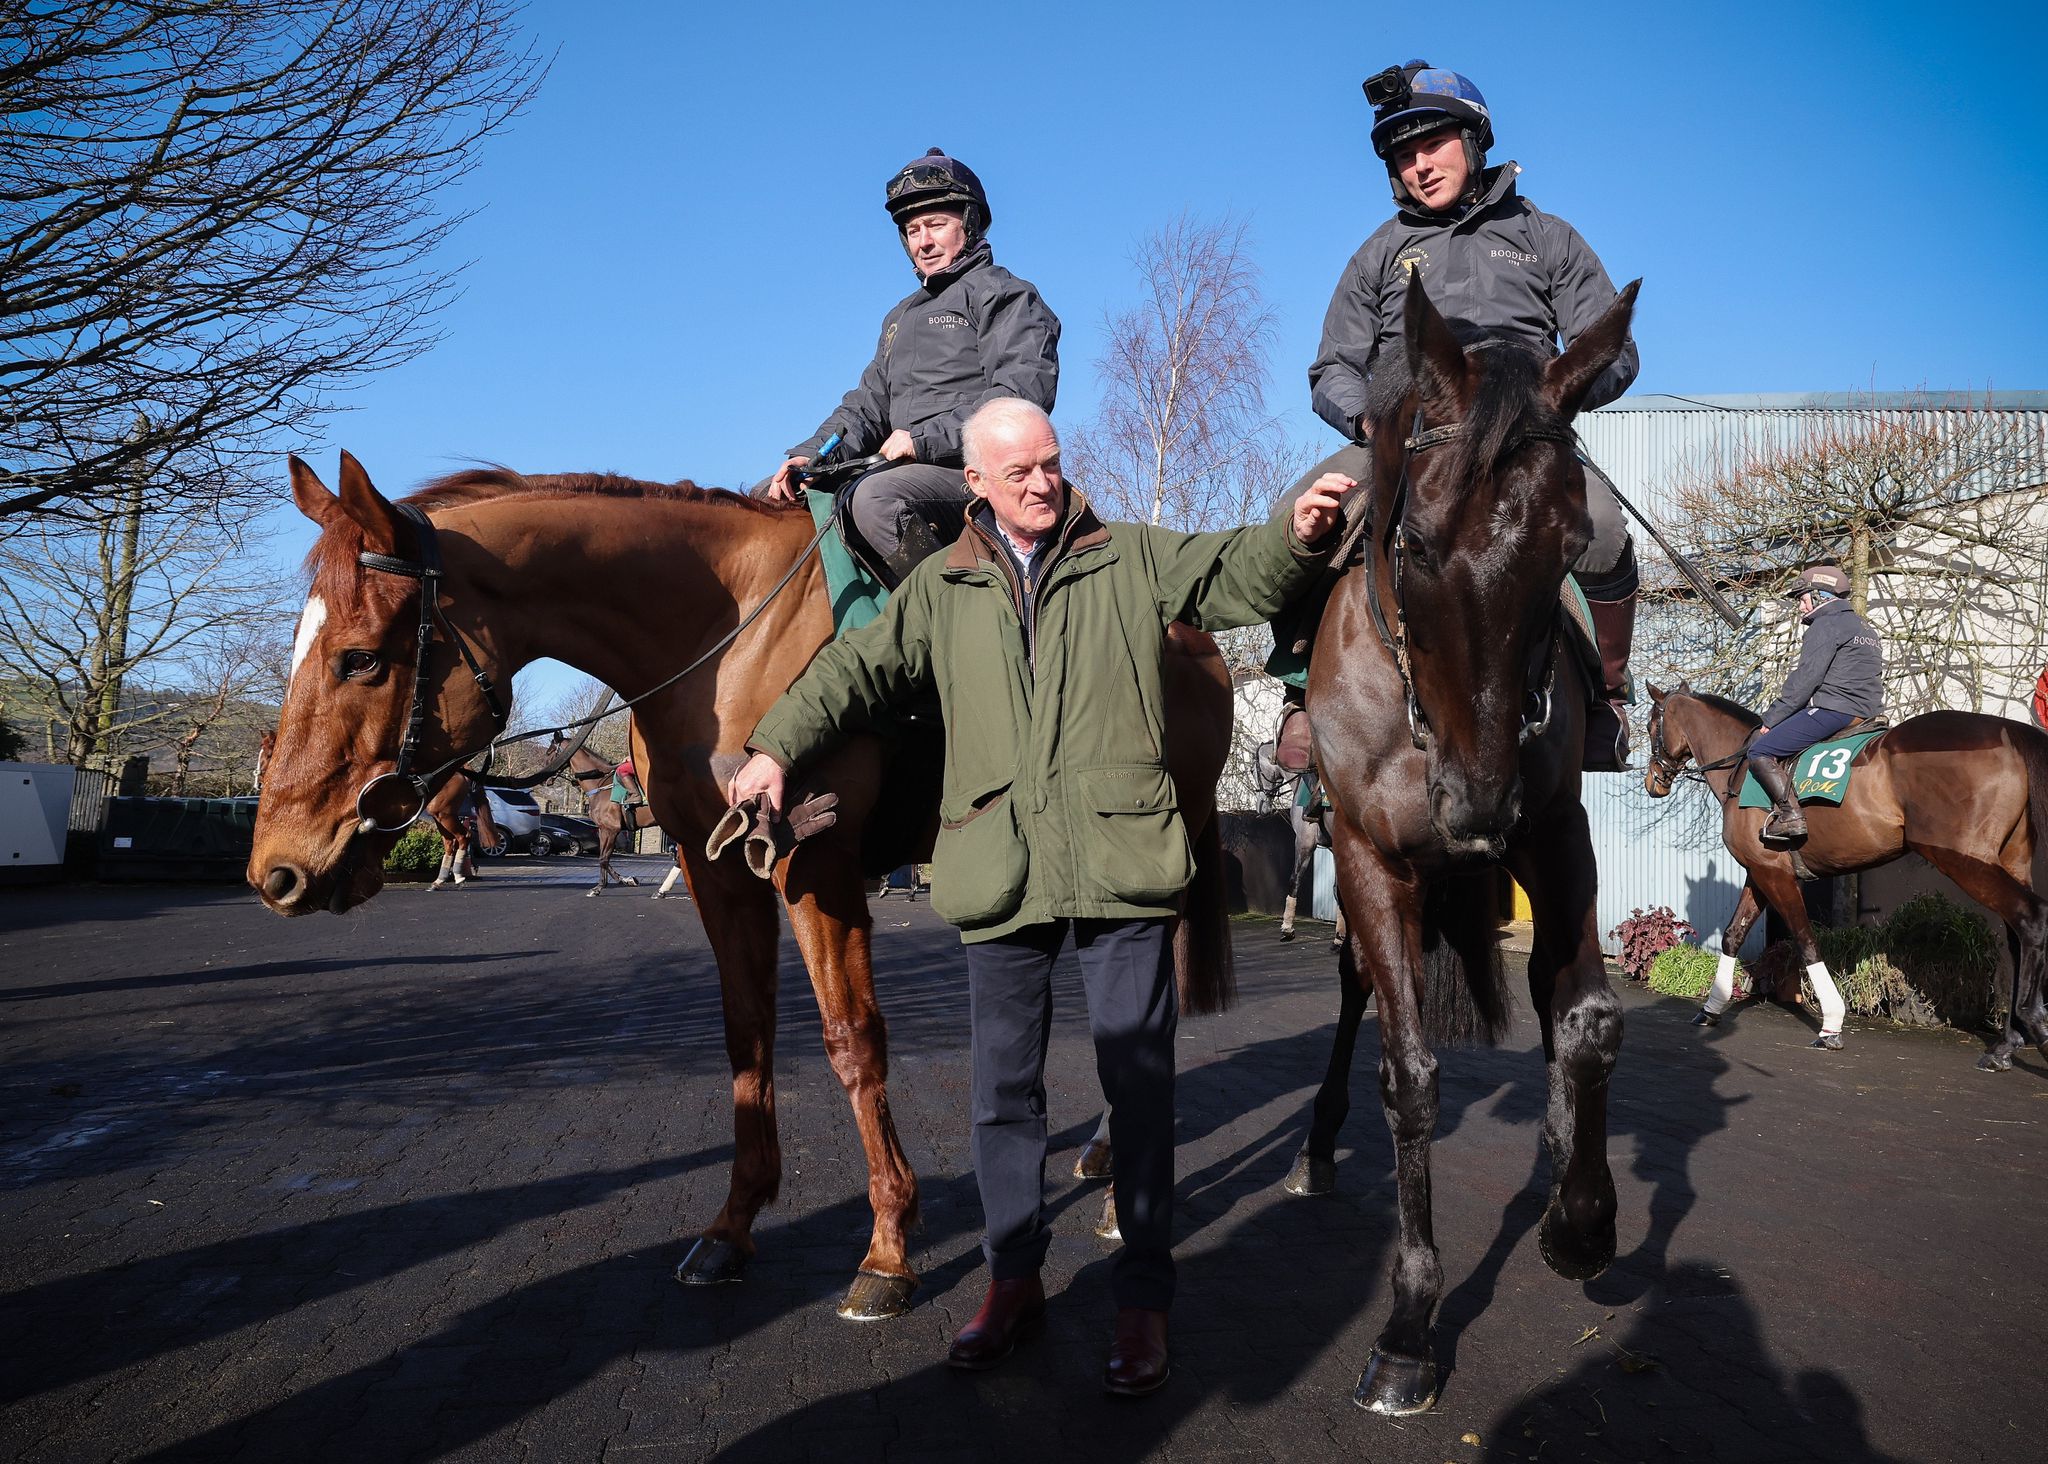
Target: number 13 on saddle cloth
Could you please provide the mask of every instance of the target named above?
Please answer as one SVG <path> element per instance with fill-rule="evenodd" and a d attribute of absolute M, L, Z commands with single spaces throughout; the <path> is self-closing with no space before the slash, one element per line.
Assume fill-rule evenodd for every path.
<path fill-rule="evenodd" d="M 1809 801 L 1840 805 L 1848 790 L 1855 760 L 1860 752 L 1889 729 L 1880 727 L 1817 743 L 1801 752 L 1793 762 L 1794 792 L 1801 803 Z M 1770 809 L 1773 805 L 1751 774 L 1745 773 L 1739 803 L 1742 808 Z"/>

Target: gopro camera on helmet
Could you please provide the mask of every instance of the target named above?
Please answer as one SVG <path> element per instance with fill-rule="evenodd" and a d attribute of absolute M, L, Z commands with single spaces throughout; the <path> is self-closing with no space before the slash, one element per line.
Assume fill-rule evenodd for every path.
<path fill-rule="evenodd" d="M 1377 111 L 1405 107 L 1411 97 L 1411 86 L 1407 70 L 1399 66 L 1391 66 L 1365 79 L 1361 86 L 1368 104 Z"/>

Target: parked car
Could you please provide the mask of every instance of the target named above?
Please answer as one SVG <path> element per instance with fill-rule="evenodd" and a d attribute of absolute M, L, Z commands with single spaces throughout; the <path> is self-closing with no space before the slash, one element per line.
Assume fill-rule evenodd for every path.
<path fill-rule="evenodd" d="M 545 813 L 540 816 L 540 826 L 531 837 L 531 852 L 538 857 L 546 857 L 555 853 L 575 855 L 595 855 L 599 848 L 599 831 L 594 821 L 580 816 Z"/>
<path fill-rule="evenodd" d="M 511 853 L 532 852 L 534 837 L 540 828 L 543 815 L 533 794 L 527 790 L 486 788 L 485 795 L 489 801 L 491 816 L 504 838 L 495 846 L 479 849 L 485 856 L 496 857 Z"/>

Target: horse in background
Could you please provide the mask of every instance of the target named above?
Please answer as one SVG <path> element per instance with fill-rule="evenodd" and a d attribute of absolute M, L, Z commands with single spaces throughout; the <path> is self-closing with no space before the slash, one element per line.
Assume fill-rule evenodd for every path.
<path fill-rule="evenodd" d="M 1301 883 L 1312 868 L 1316 849 L 1331 847 L 1319 780 L 1312 767 L 1297 772 L 1286 768 L 1277 760 L 1277 743 L 1270 740 L 1259 745 L 1255 753 L 1255 813 L 1271 815 L 1285 796 L 1294 854 L 1278 939 L 1284 942 L 1295 940 L 1295 920 Z M 1331 942 L 1332 949 L 1341 951 L 1348 936 L 1342 903 L 1338 904 Z"/>
<path fill-rule="evenodd" d="M 564 774 L 583 797 L 585 814 L 598 828 L 598 880 L 587 896 L 596 897 L 610 884 L 638 887 L 637 876 L 619 876 L 611 867 L 612 854 L 624 833 L 655 826 L 656 820 L 651 806 L 645 802 L 630 802 L 622 807 L 613 792 L 617 774 L 616 766 L 582 745 L 569 758 Z M 643 791 L 649 786 L 647 751 L 631 718 L 628 723 L 629 756 Z M 548 750 L 557 753 L 564 740 L 558 732 Z M 665 894 L 675 877 L 673 873 L 656 897 Z"/>
<path fill-rule="evenodd" d="M 2030 1043 L 2048 1058 L 2048 907 L 2034 886 L 2033 855 L 2048 830 L 2048 734 L 2025 724 L 1996 716 L 1943 710 L 1912 717 L 1865 744 L 1844 767 L 1850 781 L 1840 805 L 1806 804 L 1809 836 L 1796 851 L 1769 847 L 1759 841 L 1767 810 L 1739 807 L 1747 744 L 1760 723 L 1757 715 L 1734 701 L 1681 688 L 1666 692 L 1652 686 L 1646 788 L 1652 797 L 1668 797 L 1689 761 L 1722 806 L 1722 839 L 1748 876 L 1724 933 L 1714 990 L 1696 1023 L 1714 1026 L 1731 995 L 1739 948 L 1766 903 L 1786 921 L 1801 949 L 1824 1014 L 1818 1046 L 1839 1047 L 1826 1036 L 1840 1027 L 1844 1003 L 1819 951 L 1799 885 L 1794 856 L 1816 877 L 1856 872 L 1917 852 L 2005 924 L 2013 969 L 2010 1006 L 1999 1036 L 1976 1063 L 1985 1072 L 2009 1070 L 2015 1049 Z"/>
<path fill-rule="evenodd" d="M 433 823 L 442 840 L 443 852 L 438 871 L 429 888 L 438 891 L 452 882 L 458 889 L 477 875 L 474 854 L 476 848 L 495 849 L 505 840 L 491 814 L 489 801 L 472 775 L 460 770 L 425 806 L 425 817 Z"/>
<path fill-rule="evenodd" d="M 1394 1415 L 1428 1410 L 1440 1387 L 1431 1338 L 1444 1275 L 1433 1237 L 1430 1150 L 1439 1112 L 1436 1044 L 1498 1038 L 1512 1018 L 1498 943 L 1497 867 L 1505 866 L 1529 894 L 1535 923 L 1528 978 L 1551 1094 L 1542 1132 L 1553 1176 L 1537 1242 L 1550 1269 L 1575 1281 L 1598 1276 L 1616 1253 L 1616 1194 L 1606 1154 L 1606 1090 L 1620 1050 L 1623 1016 L 1598 948 L 1595 859 L 1580 788 L 1588 676 L 1564 638 L 1558 602 L 1567 571 L 1591 537 L 1584 476 L 1570 424 L 1593 383 L 1625 348 L 1636 284 L 1555 359 L 1513 339 L 1460 337 L 1430 303 L 1420 270 L 1406 281 L 1402 355 L 1375 375 L 1371 416 L 1373 456 L 1357 563 L 1342 571 L 1317 631 L 1306 693 L 1350 937 L 1340 958 L 1341 1006 L 1337 1036 L 1296 1175 L 1312 1193 L 1334 1186 L 1334 1137 L 1348 1107 L 1349 1063 L 1369 979 L 1379 1013 L 1381 1098 L 1394 1144 L 1399 1226 L 1391 1274 L 1393 1305 L 1353 1395 L 1359 1406 Z"/>
<path fill-rule="evenodd" d="M 774 1073 L 780 896 L 817 999 L 826 1054 L 851 1106 L 866 1161 L 873 1229 L 838 1314 L 853 1321 L 902 1315 L 917 1285 L 909 1242 L 918 1189 L 888 1106 L 886 1029 L 875 995 L 866 889 L 878 873 L 932 857 L 943 754 L 938 728 L 925 718 L 849 740 L 791 792 L 794 799 L 827 787 L 838 796 L 837 823 L 776 857 L 770 883 L 737 859 L 709 860 L 705 840 L 727 811 L 726 789 L 754 725 L 833 633 L 832 610 L 809 513 L 691 484 L 659 485 L 600 474 L 525 477 L 504 468 L 457 472 L 394 505 L 345 452 L 337 496 L 299 459 L 290 463 L 294 502 L 320 529 L 247 876 L 268 907 L 285 916 L 347 911 L 383 887 L 382 861 L 412 812 L 400 755 L 425 798 L 504 729 L 498 689 L 534 660 L 552 657 L 635 699 L 638 736 L 660 753 L 642 769 L 657 823 L 674 837 L 717 967 L 733 1094 L 734 1146 L 727 1197 L 675 1269 L 686 1285 L 738 1281 L 754 1253 L 753 1220 L 778 1191 L 781 1174 Z M 1176 626 L 1162 667 L 1169 734 L 1165 748 L 1197 863 L 1173 947 L 1184 1011 L 1218 1010 L 1232 987 L 1223 856 L 1213 794 L 1231 739 L 1229 674 L 1210 636 Z"/>

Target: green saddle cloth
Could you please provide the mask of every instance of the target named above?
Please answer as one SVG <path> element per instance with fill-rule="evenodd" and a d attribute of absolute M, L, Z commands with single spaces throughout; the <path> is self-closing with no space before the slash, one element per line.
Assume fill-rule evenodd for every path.
<path fill-rule="evenodd" d="M 1327 605 L 1328 590 L 1318 599 L 1304 602 L 1274 622 L 1275 643 L 1266 663 L 1267 673 L 1291 686 L 1305 690 L 1314 634 Z M 1587 673 L 1587 682 L 1597 696 L 1604 675 L 1589 605 L 1575 577 L 1567 574 L 1559 596 L 1559 610 L 1568 629 L 1567 640 Z M 1632 675 L 1625 699 L 1632 705 L 1636 702 Z M 1296 641 L 1307 639 L 1307 648 L 1297 655 L 1293 648 Z"/>
<path fill-rule="evenodd" d="M 825 531 L 817 546 L 833 611 L 835 639 L 878 618 L 888 600 L 888 590 L 849 553 L 833 520 L 835 501 L 833 494 L 806 489 L 806 496 L 814 524 Z"/>
<path fill-rule="evenodd" d="M 1888 729 L 1878 728 L 1815 744 L 1800 753 L 1793 765 L 1795 797 L 1801 802 L 1815 801 L 1839 805 L 1848 792 L 1853 762 L 1858 752 Z M 1741 808 L 1768 809 L 1773 805 L 1752 774 L 1745 772 L 1739 802 Z"/>

